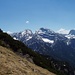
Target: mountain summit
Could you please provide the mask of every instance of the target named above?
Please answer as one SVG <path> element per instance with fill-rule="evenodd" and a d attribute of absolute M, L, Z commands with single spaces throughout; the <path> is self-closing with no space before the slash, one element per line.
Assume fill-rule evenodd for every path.
<path fill-rule="evenodd" d="M 75 35 L 75 30 L 71 30 L 69 33 L 69 34 L 74 35 Z"/>
<path fill-rule="evenodd" d="M 49 33 L 50 34 L 55 32 L 51 30 L 46 28 L 40 28 L 37 32 L 38 34 L 45 33 Z"/>

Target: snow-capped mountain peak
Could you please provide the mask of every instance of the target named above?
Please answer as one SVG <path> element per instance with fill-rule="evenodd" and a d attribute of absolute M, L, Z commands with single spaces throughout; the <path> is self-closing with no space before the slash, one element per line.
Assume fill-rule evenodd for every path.
<path fill-rule="evenodd" d="M 69 34 L 74 35 L 75 35 L 75 30 L 74 29 L 70 31 Z"/>
<path fill-rule="evenodd" d="M 40 28 L 41 31 L 47 33 L 53 33 L 55 32 L 51 30 L 46 28 Z"/>
<path fill-rule="evenodd" d="M 26 30 L 21 32 L 22 36 L 23 36 L 27 34 L 32 34 L 32 31 L 28 29 Z"/>
<path fill-rule="evenodd" d="M 70 30 L 69 34 L 68 34 L 64 37 L 67 37 L 69 39 L 75 39 L 75 30 L 73 28 L 72 30 Z"/>
<path fill-rule="evenodd" d="M 16 33 L 11 34 L 11 36 L 22 41 L 26 41 L 25 40 L 27 41 L 31 39 L 33 34 L 31 30 L 27 29 L 26 30 Z"/>
<path fill-rule="evenodd" d="M 40 28 L 39 30 L 34 33 L 39 34 L 50 34 L 55 33 L 55 32 L 49 29 L 45 28 Z"/>

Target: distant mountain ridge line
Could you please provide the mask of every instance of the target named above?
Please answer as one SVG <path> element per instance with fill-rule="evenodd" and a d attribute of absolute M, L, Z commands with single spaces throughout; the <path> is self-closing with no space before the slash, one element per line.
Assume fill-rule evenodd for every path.
<path fill-rule="evenodd" d="M 53 30 L 48 28 L 42 28 L 44 27 L 40 28 L 39 27 L 39 31 L 40 29 L 44 29 L 52 31 L 56 33 L 63 34 L 69 34 L 71 30 L 75 30 L 75 29 L 67 30 L 62 28 L 56 31 Z M 33 33 L 31 29 L 24 29 L 26 30 L 15 32 L 7 31 L 8 34 L 17 33 L 22 32 L 28 30 L 32 32 L 33 34 L 38 31 L 36 29 Z M 5 31 L 4 30 L 4 32 L 5 32 Z"/>

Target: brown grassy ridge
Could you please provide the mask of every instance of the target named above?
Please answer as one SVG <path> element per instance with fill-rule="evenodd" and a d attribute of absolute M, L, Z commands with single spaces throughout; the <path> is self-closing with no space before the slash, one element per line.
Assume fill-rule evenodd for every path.
<path fill-rule="evenodd" d="M 36 65 L 31 63 L 24 58 L 21 57 L 16 54 L 10 50 L 1 46 L 0 47 L 0 75 L 56 75 L 52 73 L 47 70 L 37 66 Z"/>

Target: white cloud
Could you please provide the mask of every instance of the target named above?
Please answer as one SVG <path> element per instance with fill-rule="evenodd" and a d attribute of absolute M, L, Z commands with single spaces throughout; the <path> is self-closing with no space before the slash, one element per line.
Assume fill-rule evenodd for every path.
<path fill-rule="evenodd" d="M 70 30 L 67 30 L 62 28 L 58 30 L 57 33 L 64 34 L 68 34 Z"/>
<path fill-rule="evenodd" d="M 29 21 L 27 19 L 26 24 L 29 24 Z"/>

